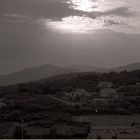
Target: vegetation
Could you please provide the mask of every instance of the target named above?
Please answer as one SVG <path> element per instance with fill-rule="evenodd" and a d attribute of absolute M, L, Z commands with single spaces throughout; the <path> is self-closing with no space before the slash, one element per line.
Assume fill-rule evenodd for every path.
<path fill-rule="evenodd" d="M 73 89 L 81 88 L 91 92 L 93 91 L 98 93 L 99 89 L 97 85 L 101 81 L 108 81 L 113 83 L 113 88 L 117 88 L 121 86 L 124 86 L 126 91 L 128 86 L 136 83 L 140 83 L 140 70 L 134 70 L 136 71 L 126 72 L 128 71 L 123 71 L 119 73 L 114 72 L 106 73 L 100 74 L 102 73 L 91 73 L 93 72 L 85 73 L 80 73 L 61 75 L 50 78 L 23 84 L 14 85 L 14 86 L 1 87 L 0 90 L 0 97 L 4 99 L 4 101 L 7 105 L 7 106 L 0 109 L 0 117 L 1 119 L 5 119 L 13 121 L 20 121 L 20 117 L 23 116 L 25 117 L 31 115 L 35 115 L 46 112 L 46 114 L 49 114 L 48 112 L 52 112 L 50 114 L 55 113 L 53 112 L 60 114 L 64 112 L 68 114 L 71 114 L 77 112 L 78 113 L 84 112 L 84 108 L 81 108 L 77 106 L 75 107 L 71 107 L 64 104 L 51 99 L 46 95 L 52 95 L 63 96 L 64 91 L 65 92 L 70 92 L 75 90 Z M 113 113 L 119 114 L 123 112 L 125 114 L 136 113 L 140 113 L 140 93 L 138 92 L 134 94 L 131 94 L 132 98 L 127 94 L 123 94 L 122 98 L 114 101 L 110 102 L 110 106 L 106 107 L 100 107 L 98 113 L 100 113 L 115 114 Z M 94 115 L 96 107 L 96 106 L 92 105 L 91 107 L 91 111 Z M 87 113 L 86 109 L 85 112 Z"/>
<path fill-rule="evenodd" d="M 137 70 L 129 72 L 124 71 L 119 73 L 114 72 L 106 73 L 100 74 L 102 73 L 80 73 L 61 75 L 50 78 L 37 81 L 10 86 L 4 87 L 0 87 L 0 97 L 6 105 L 0 108 L 0 120 L 7 122 L 15 122 L 21 124 L 22 119 L 25 123 L 32 127 L 36 126 L 41 127 L 51 127 L 57 118 L 58 119 L 67 120 L 71 120 L 71 116 L 77 114 L 75 115 L 88 114 L 96 115 L 109 114 L 121 114 L 126 115 L 135 113 L 140 114 L 140 87 L 137 91 L 132 85 L 135 85 L 136 83 L 140 83 L 140 70 Z M 82 106 L 78 105 L 72 106 L 59 101 L 53 99 L 51 96 L 59 98 L 59 97 L 63 99 L 65 92 L 69 93 L 77 89 L 81 89 L 81 88 L 88 92 L 95 93 L 92 97 L 85 98 L 86 102 Z M 107 99 L 108 103 L 106 106 L 101 103 L 92 103 L 92 99 L 96 98 L 100 98 L 99 93 L 100 89 L 98 85 L 100 81 L 105 81 L 112 82 L 113 86 L 112 88 L 116 89 L 119 94 L 119 98 Z M 21 138 L 21 128 L 17 128 L 14 133 L 14 138 Z M 78 96 L 75 100 L 79 103 L 81 100 Z M 50 133 L 54 133 L 54 130 L 51 130 Z M 72 100 L 71 97 L 68 97 L 69 100 Z M 100 139 L 100 135 L 96 138 Z"/>

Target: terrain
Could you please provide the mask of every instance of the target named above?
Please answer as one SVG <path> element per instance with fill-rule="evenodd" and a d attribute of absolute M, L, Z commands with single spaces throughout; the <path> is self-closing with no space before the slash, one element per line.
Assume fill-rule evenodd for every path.
<path fill-rule="evenodd" d="M 74 115 L 75 116 L 80 115 L 80 116 L 89 114 L 90 115 L 139 115 L 140 111 L 140 70 L 136 70 L 128 72 L 126 71 L 105 73 L 85 72 L 78 72 L 59 75 L 29 82 L 6 86 L 0 86 L 0 120 L 7 125 L 7 123 L 15 125 L 17 123 L 16 127 L 11 126 L 10 128 L 15 128 L 13 132 L 13 136 L 9 138 L 21 138 L 21 132 L 17 126 L 23 129 L 23 125 L 24 123 L 25 136 L 23 137 L 30 138 L 87 138 L 89 133 L 90 127 L 90 122 L 77 122 L 72 119 Z M 134 120 L 132 119 L 129 125 L 130 127 Z M 8 138 L 6 134 L 6 136 L 0 138 Z M 63 127 L 60 128 L 60 123 Z M 7 130 L 0 132 L 3 133 Z"/>
<path fill-rule="evenodd" d="M 0 85 L 2 86 L 6 85 L 10 85 L 18 83 L 28 82 L 29 81 L 38 80 L 44 78 L 50 77 L 56 75 L 75 72 L 78 71 L 70 68 L 60 67 L 53 65 L 48 64 L 46 65 L 39 66 L 37 67 L 27 68 L 17 72 L 5 75 L 1 75 L 0 78 Z"/>
<path fill-rule="evenodd" d="M 112 71 L 117 72 L 126 71 L 139 70 L 140 68 L 140 63 L 133 63 L 131 64 L 130 64 L 118 67 L 112 68 L 102 68 L 90 65 L 74 65 L 64 66 L 62 67 L 54 65 L 49 64 L 43 65 L 36 67 L 27 68 L 20 71 L 9 74 L 4 75 L 0 75 L 0 86 L 12 85 L 13 84 L 23 83 L 35 80 L 37 80 L 45 78 L 52 77 L 58 75 L 71 73 L 86 72 L 93 72 L 108 73 Z"/>

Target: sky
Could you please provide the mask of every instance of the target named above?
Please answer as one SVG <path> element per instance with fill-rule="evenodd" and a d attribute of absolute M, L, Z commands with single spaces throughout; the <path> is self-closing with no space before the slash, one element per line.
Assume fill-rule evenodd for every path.
<path fill-rule="evenodd" d="M 0 0 L 0 74 L 7 74 L 28 67 L 37 66 L 45 64 L 53 64 L 63 66 L 71 65 L 75 64 L 80 65 L 92 65 L 102 67 L 114 67 L 135 62 L 140 62 L 140 1 L 138 0 L 68 0 Z"/>

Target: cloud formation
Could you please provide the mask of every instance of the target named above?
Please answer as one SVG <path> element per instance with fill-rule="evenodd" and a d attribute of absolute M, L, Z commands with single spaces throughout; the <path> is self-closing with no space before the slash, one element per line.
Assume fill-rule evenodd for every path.
<path fill-rule="evenodd" d="M 138 7 L 134 7 L 137 5 L 132 5 L 129 0 L 124 0 L 126 1 L 120 0 L 71 0 L 65 0 L 64 2 L 68 4 L 70 9 L 78 10 L 79 11 L 83 12 L 83 16 L 76 15 L 67 17 L 68 16 L 64 17 L 57 21 L 51 19 L 47 20 L 46 20 L 45 24 L 48 30 L 48 28 L 52 28 L 53 30 L 60 31 L 64 33 L 88 33 L 92 33 L 92 31 L 104 29 L 122 33 L 131 34 L 140 34 L 140 16 L 139 18 L 140 12 L 140 8 Z"/>

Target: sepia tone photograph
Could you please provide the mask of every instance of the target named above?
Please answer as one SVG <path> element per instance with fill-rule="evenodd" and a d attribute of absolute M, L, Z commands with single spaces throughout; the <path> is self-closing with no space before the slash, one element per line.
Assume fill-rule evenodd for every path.
<path fill-rule="evenodd" d="M 92 139 L 140 139 L 140 0 L 0 0 L 0 139 Z"/>

